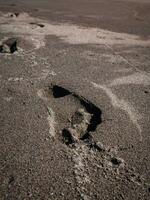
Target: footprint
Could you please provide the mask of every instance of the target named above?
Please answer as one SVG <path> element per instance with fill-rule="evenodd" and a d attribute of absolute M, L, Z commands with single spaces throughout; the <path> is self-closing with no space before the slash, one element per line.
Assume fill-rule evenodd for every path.
<path fill-rule="evenodd" d="M 101 111 L 97 106 L 88 100 L 81 96 L 69 90 L 58 85 L 53 85 L 47 89 L 44 94 L 45 95 L 47 100 L 48 100 L 48 103 L 54 112 L 57 126 L 56 127 L 56 132 L 58 133 L 58 137 L 67 145 L 71 145 L 76 143 L 80 141 L 85 141 L 90 138 L 91 134 L 95 132 L 98 125 L 102 122 L 101 117 L 102 112 Z"/>

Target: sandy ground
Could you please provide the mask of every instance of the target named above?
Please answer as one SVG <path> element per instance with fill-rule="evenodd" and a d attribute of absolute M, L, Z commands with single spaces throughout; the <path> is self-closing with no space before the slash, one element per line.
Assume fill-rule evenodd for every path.
<path fill-rule="evenodd" d="M 57 200 L 61 199 L 108 200 L 133 199 L 146 200 L 150 198 L 150 140 L 149 136 L 150 122 L 150 61 L 149 57 L 150 53 L 150 1 L 128 0 L 111 0 L 107 1 L 101 0 L 64 0 L 60 1 L 36 0 L 19 1 L 10 0 L 4 1 L 0 0 L 0 107 L 0 199 L 5 200 Z"/>

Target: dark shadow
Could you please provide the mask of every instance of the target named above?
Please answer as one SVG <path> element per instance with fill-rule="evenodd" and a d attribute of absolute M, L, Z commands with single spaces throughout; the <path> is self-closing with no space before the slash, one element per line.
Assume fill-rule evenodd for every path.
<path fill-rule="evenodd" d="M 84 136 L 81 138 L 82 140 L 87 139 L 89 138 L 89 134 L 90 132 L 94 132 L 99 124 L 101 124 L 102 120 L 101 117 L 102 113 L 100 109 L 95 105 L 91 102 L 84 98 L 75 94 L 73 95 L 77 98 L 78 98 L 81 104 L 86 110 L 86 111 L 92 115 L 90 122 L 90 124 L 89 124 L 86 132 Z"/>
<path fill-rule="evenodd" d="M 60 98 L 71 94 L 71 92 L 64 88 L 56 85 L 54 85 L 51 89 L 53 93 L 54 98 Z"/>
<path fill-rule="evenodd" d="M 62 132 L 63 142 L 67 145 L 69 145 L 75 143 L 75 141 L 72 136 L 70 132 L 66 129 L 63 129 Z"/>

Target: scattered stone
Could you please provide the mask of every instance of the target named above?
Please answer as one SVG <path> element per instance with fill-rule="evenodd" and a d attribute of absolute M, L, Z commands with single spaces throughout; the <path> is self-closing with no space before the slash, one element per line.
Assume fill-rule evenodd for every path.
<path fill-rule="evenodd" d="M 95 142 L 94 147 L 99 151 L 106 151 L 106 149 L 104 145 L 100 142 Z"/>
<path fill-rule="evenodd" d="M 17 39 L 15 38 L 10 38 L 8 39 L 3 41 L 0 45 L 0 53 L 11 53 L 11 54 L 15 52 L 16 50 L 17 52 Z"/>

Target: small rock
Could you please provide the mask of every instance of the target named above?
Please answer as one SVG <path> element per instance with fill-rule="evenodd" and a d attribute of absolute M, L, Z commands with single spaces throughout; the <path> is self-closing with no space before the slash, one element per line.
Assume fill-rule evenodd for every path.
<path fill-rule="evenodd" d="M 97 150 L 101 151 L 105 151 L 106 149 L 104 145 L 100 142 L 96 142 L 95 145 L 94 145 Z"/>
<path fill-rule="evenodd" d="M 15 53 L 13 52 L 17 51 L 17 39 L 13 38 L 10 38 L 2 42 L 2 44 L 0 44 L 0 53 Z"/>

